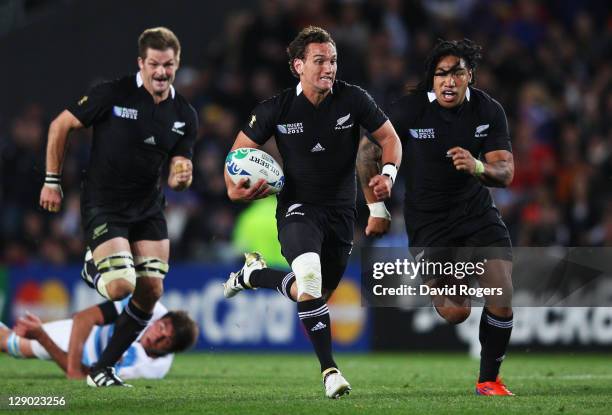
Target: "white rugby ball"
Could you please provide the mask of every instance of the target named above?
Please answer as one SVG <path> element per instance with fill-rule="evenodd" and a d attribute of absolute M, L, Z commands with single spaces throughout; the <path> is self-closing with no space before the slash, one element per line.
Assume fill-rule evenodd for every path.
<path fill-rule="evenodd" d="M 239 148 L 230 152 L 226 158 L 225 167 L 231 179 L 234 183 L 238 183 L 242 178 L 249 178 L 249 186 L 255 183 L 260 179 L 264 179 L 270 187 L 270 193 L 273 194 L 279 193 L 282 189 L 285 181 L 282 169 L 278 163 L 272 156 L 261 150 L 253 148 Z"/>

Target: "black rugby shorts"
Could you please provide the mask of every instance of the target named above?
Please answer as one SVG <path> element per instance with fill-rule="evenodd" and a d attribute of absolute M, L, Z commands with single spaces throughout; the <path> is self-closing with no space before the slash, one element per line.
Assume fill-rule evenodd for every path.
<path fill-rule="evenodd" d="M 166 221 L 162 207 L 153 205 L 141 206 L 137 203 L 125 204 L 122 209 L 113 209 L 93 206 L 82 206 L 81 210 L 82 216 L 82 224 L 85 235 L 86 242 L 92 251 L 101 244 L 113 238 L 119 237 L 127 239 L 130 243 L 143 240 L 159 241 L 168 239 L 168 234 Z"/>
<path fill-rule="evenodd" d="M 354 224 L 356 215 L 355 209 L 351 207 L 333 207 L 291 202 L 287 203 L 279 203 L 276 213 L 278 236 L 282 253 L 289 264 L 296 258 L 304 253 L 313 252 L 318 253 L 321 259 L 322 283 L 323 288 L 333 290 L 337 287 L 345 271 L 353 245 Z"/>
<path fill-rule="evenodd" d="M 512 260 L 512 246 L 509 233 L 497 209 L 491 202 L 490 198 L 479 197 L 457 204 L 448 210 L 436 212 L 428 212 L 405 209 L 405 221 L 411 253 L 416 256 L 425 249 L 425 257 L 441 259 L 445 257 L 449 258 L 458 256 L 456 248 L 471 247 L 471 260 L 496 259 Z M 465 261 L 466 250 L 461 250 L 460 258 Z M 441 247 L 454 248 L 450 250 L 432 249 Z"/>

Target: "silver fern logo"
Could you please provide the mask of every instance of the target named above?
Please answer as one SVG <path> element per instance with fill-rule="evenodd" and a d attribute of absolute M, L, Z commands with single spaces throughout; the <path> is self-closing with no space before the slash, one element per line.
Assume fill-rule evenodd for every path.
<path fill-rule="evenodd" d="M 350 124 L 344 125 L 350 118 L 351 114 L 349 113 L 337 119 L 337 123 L 335 127 L 336 130 L 347 129 L 352 127 L 353 123 L 351 122 Z"/>
<path fill-rule="evenodd" d="M 480 125 L 476 127 L 475 133 L 475 137 L 477 138 L 484 137 L 488 136 L 488 130 L 490 125 L 488 124 L 483 124 L 485 125 Z"/>

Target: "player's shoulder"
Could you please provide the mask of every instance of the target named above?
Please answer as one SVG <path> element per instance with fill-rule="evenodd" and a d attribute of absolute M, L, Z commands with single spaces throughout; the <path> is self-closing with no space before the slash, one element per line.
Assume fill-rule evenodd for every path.
<path fill-rule="evenodd" d="M 121 91 L 126 92 L 132 92 L 138 89 L 137 75 L 133 74 L 129 74 L 115 79 L 103 82 L 100 85 L 110 89 L 117 92 Z"/>
<path fill-rule="evenodd" d="M 341 80 L 337 80 L 334 82 L 332 94 L 336 95 L 351 98 L 362 96 L 371 97 L 367 90 L 358 85 L 354 84 Z"/>
<path fill-rule="evenodd" d="M 476 88 L 470 86 L 470 101 L 476 106 L 486 111 L 496 112 L 503 109 L 502 105 L 496 100 L 483 90 Z"/>
<path fill-rule="evenodd" d="M 175 90 L 174 94 L 174 101 L 177 112 L 186 117 L 190 118 L 194 120 L 197 119 L 197 113 L 195 109 L 187 99 Z"/>
<path fill-rule="evenodd" d="M 154 309 L 154 317 L 158 317 L 156 319 L 162 318 L 163 316 L 169 312 L 169 311 L 165 305 L 164 305 L 159 301 L 155 304 Z"/>
<path fill-rule="evenodd" d="M 426 92 L 421 90 L 409 90 L 392 104 L 392 106 L 402 107 L 403 109 L 407 109 L 420 108 L 429 103 L 428 97 Z"/>
<path fill-rule="evenodd" d="M 263 109 L 266 113 L 275 113 L 282 110 L 284 108 L 290 106 L 293 101 L 297 95 L 295 86 L 291 88 L 287 88 L 276 94 L 270 97 L 259 102 L 256 107 L 260 113 Z"/>
<path fill-rule="evenodd" d="M 117 98 L 124 97 L 131 94 L 137 90 L 138 86 L 137 87 L 136 75 L 127 75 L 122 77 L 109 80 L 103 80 L 93 84 L 88 94 L 90 96 Z"/>
<path fill-rule="evenodd" d="M 390 115 L 391 119 L 397 121 L 398 118 L 404 121 L 415 118 L 422 114 L 428 107 L 430 103 L 426 92 L 421 90 L 409 90 L 402 96 L 392 103 L 390 107 Z"/>

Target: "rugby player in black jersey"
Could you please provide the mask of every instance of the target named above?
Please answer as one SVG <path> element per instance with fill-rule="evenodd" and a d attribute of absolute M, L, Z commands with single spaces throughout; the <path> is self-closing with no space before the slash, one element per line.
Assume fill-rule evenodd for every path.
<path fill-rule="evenodd" d="M 291 266 L 291 273 L 265 268 L 265 262 L 258 253 L 247 254 L 245 265 L 239 272 L 231 274 L 224 286 L 225 297 L 232 297 L 243 289 L 262 288 L 275 289 L 297 303 L 298 313 L 319 360 L 326 394 L 330 398 L 337 398 L 350 391 L 350 386 L 340 372 L 332 356 L 330 319 L 326 302 L 342 278 L 352 247 L 356 191 L 355 165 L 361 126 L 370 132 L 382 149 L 383 169 L 372 178 L 367 189 L 371 215 L 367 232 L 373 234 L 384 233 L 388 214 L 383 203 L 375 200 L 374 192 L 381 200 L 389 196 L 401 157 L 401 145 L 394 128 L 369 95 L 363 89 L 336 79 L 337 55 L 334 41 L 324 29 L 308 27 L 301 31 L 288 47 L 289 63 L 292 74 L 299 79 L 299 84 L 258 105 L 236 139 L 232 149 L 244 147 L 257 148 L 274 136 L 284 163 L 285 185 L 279 196 L 276 217 L 282 253 Z M 268 191 L 266 182 L 248 183 L 246 179 L 234 184 L 225 171 L 228 195 L 232 201 L 247 201 L 266 196 Z"/>
<path fill-rule="evenodd" d="M 464 251 L 458 247 L 473 247 L 470 261 L 484 261 L 484 275 L 477 277 L 480 287 L 503 289 L 487 296 L 480 323 L 481 361 L 476 393 L 483 395 L 512 395 L 498 377 L 501 363 L 504 359 L 512 328 L 512 255 L 509 234 L 486 186 L 507 187 L 513 179 L 514 165 L 506 116 L 501 105 L 484 92 L 471 86 L 475 80 L 475 70 L 481 58 L 481 47 L 467 39 L 460 41 L 439 41 L 427 60 L 425 78 L 413 91 L 393 105 L 390 117 L 403 143 L 406 192 L 404 213 L 409 242 L 415 257 L 435 261 L 455 260 Z M 469 297 L 459 295 L 455 296 L 436 295 L 431 298 L 438 313 L 452 324 L 459 324 L 469 316 L 471 308 Z M 375 144 L 365 138 L 361 142 L 358 168 L 361 177 L 367 178 L 377 174 L 376 167 L 380 152 Z M 453 277 L 445 278 L 439 276 L 425 281 L 431 287 L 442 287 L 466 283 Z"/>
<path fill-rule="evenodd" d="M 155 304 L 163 293 L 163 279 L 168 271 L 169 245 L 166 222 L 163 212 L 165 201 L 160 182 L 163 166 L 169 162 L 168 187 L 178 191 L 186 189 L 192 182 L 192 150 L 197 130 L 197 119 L 194 109 L 172 87 L 180 59 L 180 42 L 168 28 L 159 27 L 145 30 L 139 38 L 138 73 L 95 86 L 84 96 L 61 113 L 50 125 L 47 148 L 45 182 L 40 194 L 40 206 L 52 212 L 58 212 L 62 203 L 61 174 L 68 134 L 73 130 L 93 126 L 93 140 L 89 165 L 82 185 L 81 206 L 83 229 L 98 272 L 96 276 L 82 273 L 102 296 L 114 301 L 133 295 L 116 323 L 116 329 L 106 349 L 86 379 L 89 386 L 124 385 L 111 368 L 136 339 L 151 318 Z"/>

